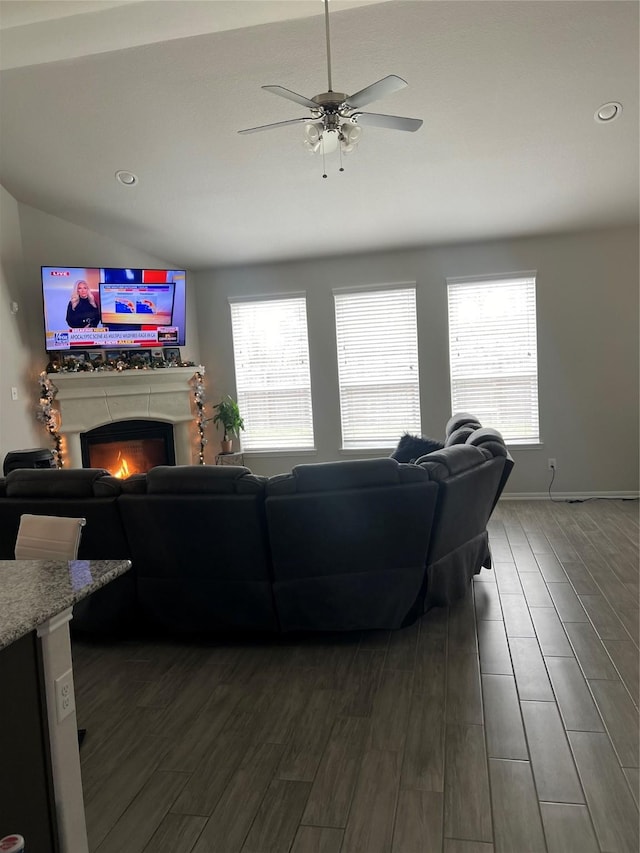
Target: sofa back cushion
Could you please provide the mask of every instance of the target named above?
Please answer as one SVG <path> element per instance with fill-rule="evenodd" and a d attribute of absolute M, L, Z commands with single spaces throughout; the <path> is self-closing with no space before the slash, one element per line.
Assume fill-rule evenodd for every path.
<path fill-rule="evenodd" d="M 275 577 L 294 577 L 300 574 L 311 575 L 338 574 L 342 572 L 373 571 L 390 566 L 416 564 L 416 553 L 422 549 L 426 554 L 437 487 L 429 481 L 427 473 L 416 466 L 400 464 L 391 459 L 379 459 L 296 466 L 291 474 L 272 478 L 267 485 L 266 508 L 273 554 Z"/>
<path fill-rule="evenodd" d="M 215 577 L 233 580 L 255 578 L 268 579 L 268 550 L 264 510 L 265 478 L 257 477 L 243 466 L 157 466 L 130 484 L 124 483 L 120 506 L 138 577 Z"/>
<path fill-rule="evenodd" d="M 266 479 L 252 474 L 249 468 L 242 466 L 183 465 L 185 466 L 156 466 L 146 473 L 146 493 L 150 495 L 170 495 L 189 494 L 193 495 L 234 494 L 263 494 Z"/>
<path fill-rule="evenodd" d="M 428 473 L 431 480 L 439 481 L 447 480 L 453 475 L 463 473 L 481 465 L 492 457 L 488 451 L 465 444 L 463 445 L 457 444 L 429 454 L 418 460 L 417 464 Z"/>
<path fill-rule="evenodd" d="M 445 426 L 445 437 L 448 438 L 455 431 L 464 426 L 470 426 L 474 429 L 478 429 L 481 425 L 479 419 L 473 414 L 465 412 L 461 412 L 457 413 L 454 413 Z"/>
<path fill-rule="evenodd" d="M 350 630 L 365 627 L 399 627 L 417 602 L 421 592 L 438 486 L 417 466 L 401 464 L 390 458 L 296 466 L 291 474 L 272 478 L 267 485 L 266 511 L 273 563 L 274 591 L 282 629 Z"/>
<path fill-rule="evenodd" d="M 507 449 L 503 438 L 500 432 L 494 428 L 486 427 L 473 430 L 466 440 L 466 444 L 473 446 L 487 448 L 495 456 L 507 457 Z"/>
<path fill-rule="evenodd" d="M 277 626 L 271 583 L 269 550 L 264 511 L 265 478 L 257 477 L 243 466 L 159 466 L 123 486 L 120 507 L 131 549 L 140 606 L 145 615 L 166 628 L 183 633 L 242 629 L 275 630 Z"/>
<path fill-rule="evenodd" d="M 452 431 L 447 437 L 445 442 L 445 446 L 450 446 L 456 444 L 464 444 L 471 435 L 476 431 L 477 427 L 472 424 L 467 424 Z"/>
<path fill-rule="evenodd" d="M 390 458 L 380 458 L 378 459 L 298 465 L 293 468 L 291 474 L 279 475 L 270 479 L 267 484 L 267 495 L 292 493 L 304 493 L 334 491 L 344 489 L 353 489 L 397 485 L 401 482 L 401 468 L 395 460 Z"/>
<path fill-rule="evenodd" d="M 101 469 L 16 469 L 7 475 L 5 483 L 5 495 L 0 502 L 0 558 L 12 559 L 21 515 L 27 514 L 86 518 L 78 556 L 82 559 L 108 559 L 125 558 L 130 556 L 118 506 L 118 499 L 121 492 L 121 482 Z"/>
<path fill-rule="evenodd" d="M 6 478 L 6 496 L 12 498 L 71 498 L 116 497 L 121 493 L 121 481 L 112 476 L 105 469 L 82 468 L 84 469 L 17 469 L 9 473 Z"/>

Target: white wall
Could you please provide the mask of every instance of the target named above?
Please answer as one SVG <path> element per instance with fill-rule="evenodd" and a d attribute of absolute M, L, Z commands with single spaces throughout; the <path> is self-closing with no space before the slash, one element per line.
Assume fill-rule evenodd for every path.
<path fill-rule="evenodd" d="M 246 462 L 254 472 L 269 475 L 288 470 L 297 463 L 344 458 L 341 452 L 332 289 L 341 286 L 406 281 L 416 281 L 419 334 L 423 434 L 439 438 L 450 413 L 446 277 L 537 270 L 537 299 L 540 419 L 542 446 L 535 449 L 511 448 L 516 464 L 507 489 L 510 493 L 546 493 L 549 481 L 547 457 L 556 457 L 558 468 L 554 489 L 563 494 L 624 493 L 638 490 L 638 229 L 624 228 L 578 234 L 375 254 L 285 264 L 241 267 L 195 274 L 202 359 L 207 368 L 209 401 L 215 403 L 224 393 L 236 393 L 228 297 L 232 295 L 255 295 L 306 290 L 315 434 L 317 453 L 313 456 L 246 456 Z M 210 426 L 208 460 L 215 454 L 220 436 Z"/>
<path fill-rule="evenodd" d="M 35 418 L 38 405 L 38 377 L 48 361 L 44 345 L 44 333 L 40 267 L 44 265 L 150 267 L 163 268 L 176 266 L 171 260 L 157 258 L 26 205 L 18 203 L 4 188 L 0 187 L 0 440 L 0 461 L 11 450 L 29 447 L 51 447 L 51 441 L 44 427 Z M 189 273 L 187 279 L 187 346 L 181 349 L 183 359 L 200 363 L 195 303 Z M 11 300 L 19 303 L 19 311 L 14 317 L 10 310 Z M 18 388 L 18 402 L 11 401 L 11 386 Z"/>
<path fill-rule="evenodd" d="M 49 445 L 45 430 L 35 419 L 38 367 L 32 357 L 29 330 L 31 319 L 22 298 L 24 282 L 23 251 L 19 220 L 19 206 L 14 198 L 0 185 L 0 462 L 9 449 L 19 449 Z M 11 302 L 16 302 L 19 306 L 18 314 L 11 314 Z M 12 400 L 11 387 L 18 389 L 18 400 Z"/>

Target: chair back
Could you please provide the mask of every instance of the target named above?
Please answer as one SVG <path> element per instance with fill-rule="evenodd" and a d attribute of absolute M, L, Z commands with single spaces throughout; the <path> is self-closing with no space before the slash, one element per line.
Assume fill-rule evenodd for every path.
<path fill-rule="evenodd" d="M 72 560 L 77 558 L 82 530 L 87 521 L 83 518 L 77 518 L 23 514 L 20 520 L 15 549 L 15 559 L 20 560 L 36 559 L 67 560 Z"/>

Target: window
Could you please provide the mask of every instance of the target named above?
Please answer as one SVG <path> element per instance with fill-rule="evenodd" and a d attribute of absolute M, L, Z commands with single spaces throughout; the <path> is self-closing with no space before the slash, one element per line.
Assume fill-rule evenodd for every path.
<path fill-rule="evenodd" d="M 312 449 L 314 444 L 307 330 L 306 300 L 303 294 L 292 297 L 282 297 L 254 300 L 231 301 L 231 313 L 238 403 L 246 427 L 241 439 L 243 450 Z"/>
<path fill-rule="evenodd" d="M 449 327 L 452 412 L 467 411 L 477 415 L 482 423 L 496 427 L 510 443 L 539 442 L 535 272 L 517 276 L 470 279 L 448 279 Z"/>
<path fill-rule="evenodd" d="M 342 431 L 343 449 L 395 447 L 403 432 L 421 433 L 415 286 L 404 286 L 366 291 L 334 292 L 336 321 L 339 389 Z"/>

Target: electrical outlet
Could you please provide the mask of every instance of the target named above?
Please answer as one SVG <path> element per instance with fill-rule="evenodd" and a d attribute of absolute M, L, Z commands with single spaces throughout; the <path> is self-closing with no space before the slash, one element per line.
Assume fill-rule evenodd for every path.
<path fill-rule="evenodd" d="M 11 387 L 11 398 L 14 402 L 18 400 L 18 391 L 17 387 Z"/>
<path fill-rule="evenodd" d="M 556 460 L 555 458 L 549 458 L 548 461 L 548 469 L 551 470 L 557 471 L 557 467 Z"/>
<path fill-rule="evenodd" d="M 75 703 L 73 681 L 72 669 L 70 669 L 54 681 L 56 702 L 57 720 L 59 724 L 68 716 L 75 711 Z"/>

